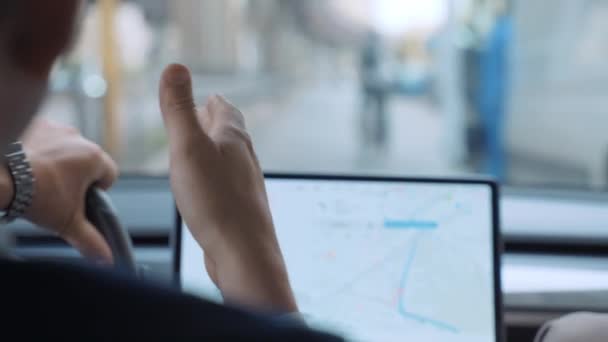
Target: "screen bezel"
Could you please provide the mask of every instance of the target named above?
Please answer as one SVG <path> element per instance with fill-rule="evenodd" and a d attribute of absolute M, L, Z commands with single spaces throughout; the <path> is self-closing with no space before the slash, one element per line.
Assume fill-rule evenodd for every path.
<path fill-rule="evenodd" d="M 443 184 L 459 184 L 486 185 L 491 189 L 492 224 L 493 264 L 495 319 L 496 342 L 503 342 L 505 337 L 503 321 L 503 302 L 501 286 L 501 257 L 503 250 L 503 244 L 500 233 L 499 194 L 499 186 L 494 180 L 485 179 L 430 178 L 418 177 L 389 177 L 367 176 L 329 175 L 307 174 L 287 174 L 269 173 L 264 175 L 266 180 L 270 179 L 289 180 L 352 181 L 377 182 L 414 183 Z M 171 246 L 173 250 L 173 284 L 181 290 L 181 251 L 182 223 L 181 216 L 176 208 L 175 223 L 175 227 L 171 236 Z"/>

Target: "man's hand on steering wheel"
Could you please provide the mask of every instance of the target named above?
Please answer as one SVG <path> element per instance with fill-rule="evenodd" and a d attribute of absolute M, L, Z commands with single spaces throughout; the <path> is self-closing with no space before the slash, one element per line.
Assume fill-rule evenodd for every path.
<path fill-rule="evenodd" d="M 88 188 L 94 185 L 104 189 L 109 188 L 117 178 L 118 170 L 114 161 L 100 147 L 84 138 L 72 127 L 56 124 L 43 119 L 34 121 L 25 135 L 23 143 L 25 151 L 30 162 L 36 179 L 34 187 L 34 198 L 31 206 L 26 212 L 26 219 L 59 235 L 77 249 L 86 257 L 100 263 L 112 263 L 111 250 L 100 233 L 87 220 L 85 214 L 85 195 Z M 12 184 L 6 168 L 2 167 L 0 171 L 1 184 Z M 8 194 L 14 190 L 8 186 Z M 9 203 L 0 203 L 3 207 Z"/>

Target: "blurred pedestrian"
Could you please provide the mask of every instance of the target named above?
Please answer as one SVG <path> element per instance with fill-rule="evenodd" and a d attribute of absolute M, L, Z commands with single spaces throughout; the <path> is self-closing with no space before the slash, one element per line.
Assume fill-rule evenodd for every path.
<path fill-rule="evenodd" d="M 480 60 L 479 111 L 484 132 L 484 142 L 486 154 L 483 171 L 494 176 L 499 180 L 505 180 L 507 164 L 504 142 L 504 127 L 509 80 L 508 75 L 509 71 L 508 64 L 509 47 L 512 40 L 512 24 L 506 1 L 501 1 L 497 4 L 495 24 L 489 34 L 487 43 L 481 53 Z"/>
<path fill-rule="evenodd" d="M 381 39 L 380 35 L 374 32 L 370 32 L 361 51 L 361 60 L 360 69 L 363 97 L 363 106 L 360 120 L 361 124 L 362 136 L 364 145 L 369 146 L 377 150 L 382 150 L 386 148 L 388 137 L 388 122 L 386 106 L 389 88 L 383 74 L 383 65 L 384 63 Z"/>

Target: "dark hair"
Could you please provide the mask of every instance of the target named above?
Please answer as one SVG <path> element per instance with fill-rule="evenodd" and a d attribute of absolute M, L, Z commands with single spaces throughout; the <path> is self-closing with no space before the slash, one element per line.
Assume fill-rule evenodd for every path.
<path fill-rule="evenodd" d="M 0 23 L 4 22 L 7 18 L 9 18 L 13 15 L 14 15 L 16 8 L 18 4 L 18 0 L 0 0 Z"/>

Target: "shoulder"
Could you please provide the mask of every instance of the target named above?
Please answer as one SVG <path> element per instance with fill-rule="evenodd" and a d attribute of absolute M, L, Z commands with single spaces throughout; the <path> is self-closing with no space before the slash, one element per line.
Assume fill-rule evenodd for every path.
<path fill-rule="evenodd" d="M 335 341 L 333 337 L 309 330 L 299 324 L 216 304 L 183 294 L 175 290 L 158 284 L 141 282 L 128 276 L 74 265 L 63 265 L 47 263 L 20 263 L 0 261 L 0 271 L 2 275 L 2 290 L 0 294 L 0 301 L 8 317 L 3 317 L 3 322 L 26 336 L 49 336 L 87 338 L 120 339 L 126 336 L 160 338 L 180 337 L 248 340 Z"/>

